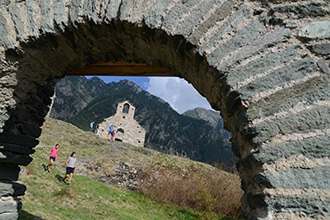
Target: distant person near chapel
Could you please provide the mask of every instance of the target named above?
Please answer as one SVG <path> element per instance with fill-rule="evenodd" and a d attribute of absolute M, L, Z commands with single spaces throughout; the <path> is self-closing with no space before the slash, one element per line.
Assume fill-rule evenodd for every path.
<path fill-rule="evenodd" d="M 111 124 L 109 127 L 108 137 L 111 136 L 111 140 L 113 141 L 115 136 L 114 125 Z"/>
<path fill-rule="evenodd" d="M 93 132 L 94 122 L 93 120 L 90 124 L 90 131 Z"/>
<path fill-rule="evenodd" d="M 73 174 L 75 173 L 76 165 L 76 152 L 72 152 L 70 156 L 66 161 L 66 173 L 65 177 L 61 180 L 61 183 L 64 183 L 67 178 L 68 180 L 67 186 L 71 186 L 71 182 Z"/>
<path fill-rule="evenodd" d="M 49 156 L 50 161 L 48 165 L 45 167 L 45 171 L 50 172 L 50 170 L 53 165 L 54 164 L 58 154 L 59 148 L 58 150 L 59 144 L 56 144 L 55 147 L 52 148 L 49 154 L 50 158 Z"/>

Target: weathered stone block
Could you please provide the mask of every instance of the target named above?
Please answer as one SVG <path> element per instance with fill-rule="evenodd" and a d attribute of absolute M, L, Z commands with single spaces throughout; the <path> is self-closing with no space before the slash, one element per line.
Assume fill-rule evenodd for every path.
<path fill-rule="evenodd" d="M 312 22 L 304 26 L 299 30 L 298 35 L 299 37 L 303 37 L 313 39 L 321 39 L 330 38 L 330 21 L 314 21 L 316 22 Z"/>
<path fill-rule="evenodd" d="M 26 190 L 26 186 L 21 183 L 17 182 L 1 182 L 0 180 L 0 196 L 20 196 L 24 195 Z"/>
<path fill-rule="evenodd" d="M 326 59 L 320 59 L 317 63 L 320 68 L 322 71 L 323 72 L 329 74 L 330 74 L 330 69 L 328 65 L 325 60 Z"/>
<path fill-rule="evenodd" d="M 235 6 L 233 1 L 226 1 L 221 4 L 221 5 L 215 12 L 215 13 L 210 16 L 206 21 L 199 25 L 198 26 L 196 30 L 187 38 L 190 42 L 194 44 L 198 44 L 198 42 L 206 32 L 218 22 L 222 21 L 224 19 L 228 16 L 229 16 L 234 7 Z M 239 14 L 244 12 L 248 14 L 245 15 L 249 15 L 247 17 L 251 15 L 251 13 L 248 7 L 244 5 L 243 8 L 245 10 L 239 10 Z M 232 17 L 228 19 L 233 21 L 232 25 L 233 27 L 235 23 L 232 18 Z M 243 14 L 242 15 L 242 17 L 246 17 Z M 235 16 L 235 18 L 239 17 L 240 16 Z"/>
<path fill-rule="evenodd" d="M 1 180 L 16 181 L 18 180 L 18 178 L 20 170 L 19 166 L 17 165 L 6 163 L 0 163 L 0 178 Z"/>
<path fill-rule="evenodd" d="M 277 160 L 281 158 L 288 158 L 294 155 L 303 155 L 305 151 L 309 154 L 305 156 L 313 160 L 319 158 L 326 158 L 330 153 L 330 149 L 328 140 L 330 139 L 328 135 L 312 137 L 304 137 L 304 134 L 301 134 L 299 139 L 295 140 L 291 140 L 290 142 L 286 142 L 275 144 L 265 144 L 260 147 L 258 153 L 254 153 L 255 160 L 261 163 L 270 163 Z"/>
<path fill-rule="evenodd" d="M 9 163 L 26 166 L 33 160 L 29 155 L 17 154 L 8 151 L 2 150 L 0 152 L 0 162 L 3 163 Z"/>
<path fill-rule="evenodd" d="M 14 198 L 10 196 L 4 196 L 0 197 L 0 210 L 3 212 L 0 212 L 1 213 L 17 213 L 17 209 L 21 207 L 21 202 Z"/>
<path fill-rule="evenodd" d="M 31 148 L 29 148 L 23 145 L 17 145 L 11 144 L 4 143 L 0 144 L 0 150 L 4 150 L 9 151 L 15 153 L 25 154 L 26 155 L 31 154 L 35 152 L 35 150 Z"/>
<path fill-rule="evenodd" d="M 0 219 L 3 220 L 17 220 L 18 218 L 18 212 L 11 212 L 7 213 L 1 213 L 0 215 Z"/>
<path fill-rule="evenodd" d="M 34 147 L 40 142 L 37 140 L 33 137 L 25 135 L 19 135 L 11 134 L 5 133 L 7 134 L 0 134 L 0 143 L 6 143 L 16 145 L 27 146 L 25 147 L 32 148 Z"/>
<path fill-rule="evenodd" d="M 198 49 L 201 55 L 203 52 L 208 50 L 216 46 L 220 42 L 224 39 L 226 38 L 226 34 L 236 31 L 237 27 L 245 20 L 251 18 L 252 14 L 251 8 L 246 5 L 240 5 L 239 10 L 235 12 L 234 16 L 230 16 L 227 20 L 225 20 L 224 24 L 219 27 L 219 30 L 212 34 L 205 36 L 204 37 L 205 39 L 202 40 L 206 42 Z M 218 19 L 217 17 L 213 17 L 208 20 L 207 20 L 205 24 L 203 24 L 203 25 L 205 29 L 199 30 L 201 31 L 205 31 L 201 33 L 196 32 L 191 36 L 188 39 L 197 44 L 200 36 L 201 38 L 206 31 L 209 31 L 206 28 L 209 25 L 214 25 L 217 23 Z M 228 6 L 229 5 L 224 4 L 224 10 L 228 7 L 233 7 L 232 5 Z M 227 16 L 227 13 L 223 14 Z"/>
<path fill-rule="evenodd" d="M 320 55 L 329 55 L 330 53 L 330 43 L 324 43 L 320 44 L 316 44 L 311 46 L 309 46 L 310 50 L 311 50 L 315 53 L 319 54 Z"/>
<path fill-rule="evenodd" d="M 308 3 L 306 0 L 307 4 L 290 4 L 292 5 L 286 4 L 282 5 L 273 7 L 272 10 L 275 12 L 282 13 L 295 18 L 299 19 L 307 17 L 321 17 L 329 15 L 329 9 L 325 7 L 322 7 L 325 5 L 321 3 Z"/>

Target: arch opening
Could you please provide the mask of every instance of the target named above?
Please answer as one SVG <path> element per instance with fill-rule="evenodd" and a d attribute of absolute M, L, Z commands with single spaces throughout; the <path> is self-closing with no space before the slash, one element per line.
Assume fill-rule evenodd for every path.
<path fill-rule="evenodd" d="M 123 113 L 124 113 L 128 114 L 129 112 L 130 105 L 126 103 L 125 102 L 123 109 Z"/>
<path fill-rule="evenodd" d="M 40 127 L 51 103 L 51 98 L 54 93 L 55 81 L 53 80 L 69 75 L 78 75 L 74 70 L 84 71 L 85 66 L 88 69 L 91 63 L 96 63 L 100 60 L 104 60 L 103 56 L 108 56 L 108 52 L 104 52 L 104 46 L 99 48 L 99 53 L 95 54 L 90 54 L 96 49 L 86 48 L 73 48 L 72 45 L 84 45 L 78 42 L 85 40 L 83 37 L 79 36 L 75 29 L 67 30 L 68 33 L 61 35 L 52 35 L 44 36 L 35 41 L 22 46 L 26 52 L 19 56 L 14 50 L 12 55 L 8 54 L 7 56 L 10 61 L 20 63 L 16 71 L 17 75 L 17 88 L 15 97 L 17 105 L 27 105 L 22 109 L 41 108 L 34 112 L 40 114 L 38 126 Z M 129 51 L 128 55 L 124 57 L 120 54 L 116 55 L 128 63 L 135 59 L 137 64 L 140 62 L 145 63 L 149 59 L 151 63 L 156 63 L 156 67 L 162 69 L 167 65 L 172 66 L 161 73 L 162 75 L 169 76 L 177 75 L 191 83 L 196 84 L 204 90 L 209 90 L 209 87 L 201 85 L 210 84 L 199 80 L 196 83 L 189 81 L 193 72 L 197 75 L 196 69 L 188 70 L 192 67 L 190 61 L 186 64 L 184 62 L 185 57 L 181 57 L 182 61 L 178 68 L 176 63 L 171 63 L 173 54 L 177 53 L 176 49 L 171 53 L 169 61 L 162 57 L 142 54 L 135 54 L 139 49 L 133 51 Z M 206 61 L 199 61 L 198 71 L 203 73 L 206 69 L 209 74 L 208 77 L 211 78 L 211 74 L 214 70 L 208 67 Z M 18 114 L 16 122 L 9 121 L 14 124 L 21 123 L 22 118 Z M 111 45 L 107 50 L 113 51 L 119 45 Z M 33 100 L 38 99 L 32 103 L 22 103 L 21 100 Z M 85 25 L 81 25 L 77 30 L 88 30 Z M 126 105 L 122 112 L 128 113 L 130 107 Z M 70 33 L 75 40 L 66 38 L 65 35 Z M 163 46 L 154 50 L 153 54 L 157 54 L 157 51 L 164 48 Z M 11 114 L 13 119 L 17 113 L 16 109 Z M 169 47 L 177 46 L 177 43 L 172 42 Z M 33 74 L 37 72 L 40 78 L 35 78 Z M 188 73 L 190 74 L 187 80 L 183 75 Z M 41 92 L 34 93 L 36 86 Z M 38 144 L 35 141 L 30 147 L 32 148 Z M 185 44 L 184 39 L 180 39 L 181 44 Z M 26 165 L 32 160 L 30 160 L 20 165 Z M 135 43 L 126 40 L 128 45 Z M 63 65 L 54 65 L 53 62 L 60 63 Z M 35 120 L 35 115 L 32 115 L 31 120 Z M 168 40 L 174 40 L 169 36 L 167 36 Z M 189 67 L 184 68 L 182 65 L 189 65 Z M 199 70 L 203 65 L 205 70 Z M 33 137 L 37 138 L 41 131 L 40 132 Z M 132 57 L 130 53 L 134 53 L 134 59 Z M 34 66 L 30 66 L 29 63 L 34 63 Z M 98 71 L 93 74 L 100 75 Z M 85 33 L 87 38 L 90 33 Z M 116 141 L 122 141 L 119 137 Z M 145 41 L 143 46 L 148 45 Z M 155 47 L 159 46 L 157 41 Z M 21 90 L 26 90 L 32 92 L 26 92 Z M 173 71 L 166 71 L 171 68 Z M 128 23 L 128 28 L 132 28 Z M 54 51 L 54 53 L 49 53 L 49 51 Z M 180 62 L 177 58 L 176 62 Z M 97 27 L 102 29 L 103 27 Z"/>
<path fill-rule="evenodd" d="M 329 168 L 329 145 L 330 113 L 329 44 L 329 9 L 326 1 L 290 1 L 285 4 L 281 1 L 223 1 L 218 3 L 208 0 L 202 2 L 194 1 L 124 1 L 119 5 L 113 2 L 94 1 L 90 4 L 73 1 L 56 4 L 56 10 L 52 10 L 53 2 L 46 3 L 36 2 L 32 6 L 24 1 L 6 1 L 1 4 L 0 17 L 2 37 L 0 41 L 0 89 L 2 96 L 0 110 L 0 140 L 2 145 L 0 163 L 0 181 L 5 184 L 5 193 L 0 197 L 9 197 L 20 207 L 19 197 L 25 190 L 24 185 L 16 182 L 18 178 L 19 166 L 30 163 L 33 149 L 38 143 L 37 139 L 41 132 L 40 128 L 48 111 L 54 91 L 54 81 L 82 68 L 100 63 L 116 62 L 122 60 L 127 63 L 139 63 L 149 67 L 156 66 L 158 73 L 187 79 L 208 101 L 213 109 L 220 111 L 225 122 L 225 128 L 232 132 L 232 151 L 240 159 L 239 168 L 244 194 L 242 200 L 243 214 L 247 219 L 266 218 L 292 218 L 304 216 L 309 218 L 329 216 L 329 195 L 330 182 L 323 179 L 319 173 L 327 175 Z M 18 212 L 11 210 L 3 210 L 7 213 L 15 218 Z"/>

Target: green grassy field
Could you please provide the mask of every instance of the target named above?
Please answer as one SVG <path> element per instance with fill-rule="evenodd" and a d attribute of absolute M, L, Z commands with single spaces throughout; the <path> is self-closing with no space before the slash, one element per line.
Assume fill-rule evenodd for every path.
<path fill-rule="evenodd" d="M 73 150 L 78 152 L 77 158 L 78 162 L 87 158 L 93 162 L 102 163 L 103 166 L 111 167 L 118 161 L 128 162 L 138 167 L 142 167 L 156 158 L 170 158 L 171 163 L 180 163 L 180 166 L 191 163 L 189 160 L 159 153 L 151 150 L 139 147 L 112 144 L 107 140 L 102 139 L 91 133 L 82 131 L 73 126 L 61 121 L 51 119 L 47 119 L 46 123 L 44 124 L 39 146 L 36 148 L 36 152 L 32 155 L 33 161 L 26 167 L 21 167 L 22 171 L 19 180 L 27 186 L 27 190 L 25 195 L 21 197 L 23 206 L 19 213 L 19 220 L 39 220 L 43 219 L 48 220 L 66 219 L 87 220 L 94 219 L 121 220 L 141 220 L 192 219 L 233 219 L 217 215 L 209 216 L 195 210 L 182 208 L 168 202 L 162 203 L 157 203 L 153 201 L 147 196 L 140 192 L 134 192 L 105 184 L 80 173 L 74 174 L 71 187 L 59 181 L 64 175 L 64 161 Z M 48 164 L 48 154 L 51 148 L 56 143 L 60 143 L 60 149 L 59 157 L 50 173 L 44 171 L 44 166 Z"/>
<path fill-rule="evenodd" d="M 61 184 L 59 180 L 65 174 L 56 167 L 50 173 L 43 171 L 43 165 L 47 164 L 48 160 L 41 156 L 38 150 L 34 155 L 34 161 L 26 168 L 29 174 L 21 174 L 21 180 L 28 188 L 25 196 L 22 197 L 23 207 L 20 213 L 19 219 L 32 219 L 70 219 L 116 219 L 120 220 L 139 219 L 197 219 L 201 214 L 188 210 L 184 210 L 174 206 L 166 206 L 152 202 L 141 193 L 118 189 L 81 175 L 74 175 L 71 187 L 65 184 Z"/>

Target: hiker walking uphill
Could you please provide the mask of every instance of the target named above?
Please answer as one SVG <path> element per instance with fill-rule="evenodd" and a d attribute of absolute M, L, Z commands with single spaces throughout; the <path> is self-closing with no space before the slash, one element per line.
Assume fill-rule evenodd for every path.
<path fill-rule="evenodd" d="M 56 144 L 55 147 L 52 148 L 50 154 L 49 152 L 50 158 L 49 156 L 50 161 L 48 165 L 45 167 L 45 171 L 50 172 L 50 170 L 53 165 L 54 164 L 57 157 L 57 156 L 59 149 L 58 150 L 59 144 Z"/>
<path fill-rule="evenodd" d="M 68 181 L 67 185 L 70 186 L 71 184 L 72 177 L 75 171 L 76 167 L 76 152 L 72 152 L 70 156 L 66 161 L 66 174 L 65 176 L 61 181 L 63 184 L 68 177 Z"/>
<path fill-rule="evenodd" d="M 111 136 L 111 140 L 113 141 L 115 136 L 114 125 L 110 125 L 109 128 L 108 137 Z"/>

